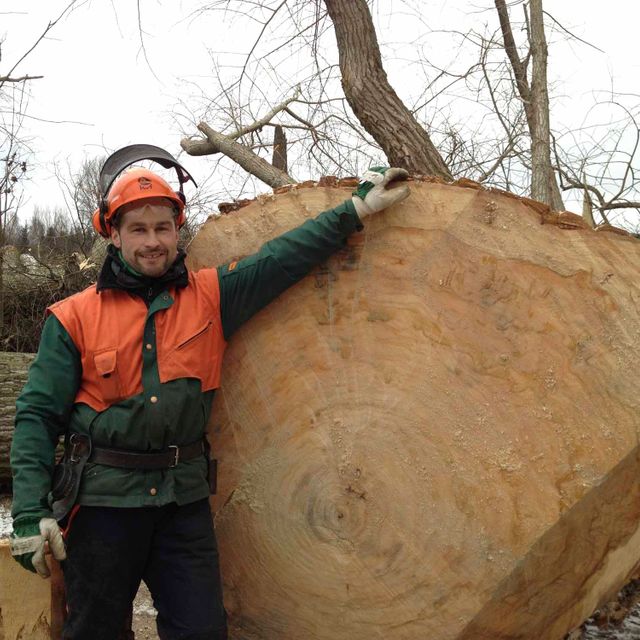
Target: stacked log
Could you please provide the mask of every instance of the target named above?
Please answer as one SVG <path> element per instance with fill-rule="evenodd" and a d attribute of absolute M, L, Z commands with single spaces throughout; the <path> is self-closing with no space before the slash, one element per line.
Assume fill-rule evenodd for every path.
<path fill-rule="evenodd" d="M 559 639 L 623 585 L 640 559 L 640 469 L 638 447 L 640 416 L 637 370 L 640 359 L 640 242 L 625 234 L 591 231 L 576 216 L 551 214 L 539 204 L 468 184 L 451 185 L 414 181 L 410 200 L 367 220 L 365 231 L 352 237 L 344 249 L 249 321 L 230 341 L 210 427 L 211 444 L 219 460 L 219 492 L 214 504 L 225 591 L 233 638 L 264 640 L 273 638 L 437 640 Z M 297 188 L 255 201 L 239 211 L 208 220 L 189 248 L 191 268 L 216 265 L 250 253 L 266 240 L 350 196 L 341 185 Z"/>
<path fill-rule="evenodd" d="M 15 414 L 15 401 L 26 381 L 28 368 L 34 358 L 34 354 L 0 352 L 0 482 L 0 492 L 9 490 L 11 483 L 11 472 L 9 462 L 9 453 L 13 434 Z"/>

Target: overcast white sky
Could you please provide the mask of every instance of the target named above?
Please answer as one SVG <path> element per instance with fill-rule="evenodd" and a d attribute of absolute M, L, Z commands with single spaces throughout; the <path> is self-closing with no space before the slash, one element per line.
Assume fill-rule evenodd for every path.
<path fill-rule="evenodd" d="M 89 0 L 56 26 L 48 39 L 41 44 L 13 74 L 45 75 L 44 79 L 33 81 L 27 119 L 23 133 L 30 137 L 39 164 L 28 186 L 26 214 L 36 205 L 51 206 L 61 204 L 52 170 L 54 162 L 78 163 L 84 154 L 91 156 L 135 142 L 157 143 L 177 155 L 181 133 L 175 116 L 187 112 L 182 105 L 194 93 L 211 85 L 212 58 L 227 64 L 237 63 L 253 42 L 249 25 L 218 12 L 198 18 L 188 16 L 203 0 L 140 0 L 145 35 L 144 40 L 151 70 L 140 50 L 136 3 L 132 0 Z M 602 49 L 603 53 L 578 43 L 551 42 L 550 73 L 557 97 L 552 115 L 555 124 L 583 118 L 583 109 L 593 90 L 605 90 L 613 85 L 618 92 L 640 93 L 638 85 L 640 60 L 637 33 L 640 22 L 640 4 L 632 0 L 546 0 L 545 9 L 574 33 Z M 384 61 L 391 81 L 400 94 L 412 79 L 403 60 L 410 57 L 417 33 L 427 25 L 432 29 L 465 28 L 496 19 L 492 0 L 376 0 L 374 11 L 380 40 L 388 45 L 385 51 L 395 54 Z M 0 73 L 5 73 L 15 60 L 29 48 L 47 24 L 68 4 L 68 0 L 2 0 L 0 7 L 0 36 L 4 36 Z M 209 165 L 206 159 L 185 157 L 183 161 L 198 180 L 207 175 Z M 422 23 L 414 16 L 401 22 L 388 16 L 392 5 L 395 12 L 408 13 L 411 7 L 420 7 Z"/>

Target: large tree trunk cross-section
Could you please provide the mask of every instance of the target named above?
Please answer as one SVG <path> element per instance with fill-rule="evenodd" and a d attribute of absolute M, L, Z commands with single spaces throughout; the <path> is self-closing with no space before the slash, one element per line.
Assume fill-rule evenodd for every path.
<path fill-rule="evenodd" d="M 396 640 L 559 640 L 625 582 L 637 563 L 640 534 L 639 400 L 636 368 L 640 359 L 640 243 L 632 238 L 588 230 L 577 215 L 552 216 L 535 203 L 476 188 L 414 182 L 409 200 L 366 221 L 365 231 L 352 237 L 346 248 L 248 322 L 230 341 L 212 415 L 211 440 L 221 469 L 215 518 L 233 639 Z M 244 209 L 209 221 L 197 235 L 189 250 L 191 267 L 218 264 L 256 250 L 261 243 L 350 195 L 348 189 L 314 187 L 260 199 Z"/>

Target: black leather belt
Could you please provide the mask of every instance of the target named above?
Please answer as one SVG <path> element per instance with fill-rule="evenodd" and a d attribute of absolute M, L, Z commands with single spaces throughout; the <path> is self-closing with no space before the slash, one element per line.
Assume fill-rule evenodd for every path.
<path fill-rule="evenodd" d="M 91 454 L 88 461 L 114 467 L 137 469 L 163 469 L 174 468 L 181 461 L 191 460 L 205 455 L 205 448 L 202 440 L 197 441 L 183 446 L 172 445 L 163 451 L 146 453 L 127 450 L 112 449 L 93 446 Z"/>

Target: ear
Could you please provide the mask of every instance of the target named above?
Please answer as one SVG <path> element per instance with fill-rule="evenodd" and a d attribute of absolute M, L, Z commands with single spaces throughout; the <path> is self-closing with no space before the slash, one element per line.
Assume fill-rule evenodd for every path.
<path fill-rule="evenodd" d="M 120 235 L 118 229 L 112 226 L 111 229 L 110 238 L 111 236 L 111 241 L 116 248 L 121 249 L 122 243 Z"/>

